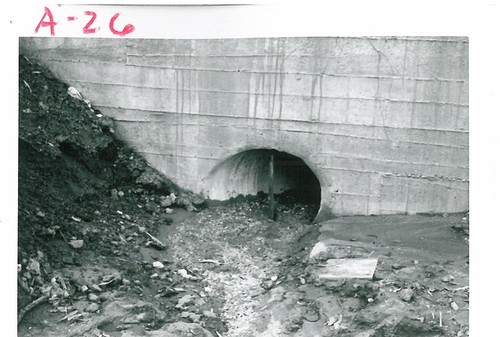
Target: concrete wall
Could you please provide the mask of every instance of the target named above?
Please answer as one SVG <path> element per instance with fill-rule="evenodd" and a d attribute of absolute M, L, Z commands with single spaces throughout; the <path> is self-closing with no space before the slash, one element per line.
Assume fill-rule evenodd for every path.
<path fill-rule="evenodd" d="M 467 38 L 435 37 L 398 37 L 394 38 L 290 38 L 199 40 L 164 40 L 40 38 L 20 39 L 21 52 L 49 67 L 57 77 L 75 87 L 101 111 L 115 119 L 118 133 L 153 165 L 180 185 L 196 192 L 208 192 L 214 167 L 241 151 L 258 148 L 272 148 L 298 156 L 315 172 L 322 186 L 322 214 L 374 214 L 463 211 L 468 209 L 468 44 Z"/>

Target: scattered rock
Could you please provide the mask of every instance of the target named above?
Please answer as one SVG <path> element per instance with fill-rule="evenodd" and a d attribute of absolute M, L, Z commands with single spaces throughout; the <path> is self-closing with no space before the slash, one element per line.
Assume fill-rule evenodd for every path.
<path fill-rule="evenodd" d="M 162 198 L 161 203 L 160 202 L 161 207 L 166 208 L 174 204 L 177 198 L 175 194 L 173 193 L 171 193 L 171 194 L 167 196 Z"/>
<path fill-rule="evenodd" d="M 266 290 L 268 290 L 272 289 L 274 284 L 273 281 L 269 280 L 265 281 L 264 280 L 261 284 L 261 287 Z"/>
<path fill-rule="evenodd" d="M 200 322 L 201 318 L 201 315 L 190 312 L 182 312 L 180 316 L 180 317 L 189 319 L 190 320 L 195 323 L 196 323 Z"/>
<path fill-rule="evenodd" d="M 309 257 L 311 260 L 319 258 L 325 255 L 328 251 L 328 246 L 322 242 L 319 242 L 315 244 L 315 245 L 312 249 L 309 255 Z"/>
<path fill-rule="evenodd" d="M 440 280 L 445 283 L 449 283 L 453 281 L 454 280 L 454 276 L 450 275 L 444 277 Z"/>
<path fill-rule="evenodd" d="M 140 319 L 139 315 L 130 315 L 121 319 L 120 322 L 124 324 L 138 324 L 140 323 Z"/>
<path fill-rule="evenodd" d="M 71 240 L 69 243 L 70 246 L 75 249 L 79 249 L 83 247 L 84 245 L 84 241 L 82 240 Z"/>
<path fill-rule="evenodd" d="M 103 302 L 110 300 L 114 297 L 113 294 L 114 293 L 109 292 L 105 292 L 99 295 L 99 300 Z"/>
<path fill-rule="evenodd" d="M 212 311 L 206 310 L 204 311 L 203 312 L 203 316 L 211 318 L 215 318 L 218 316 Z"/>
<path fill-rule="evenodd" d="M 176 322 L 171 324 L 167 324 L 158 330 L 149 332 L 147 336 L 154 337 L 190 337 L 194 336 L 201 337 L 214 337 L 212 333 L 205 329 L 199 324 L 197 323 Z M 125 334 L 123 337 L 127 337 Z"/>
<path fill-rule="evenodd" d="M 31 272 L 30 273 L 38 275 L 42 274 L 41 273 L 40 268 L 40 264 L 37 260 L 33 259 L 30 259 L 30 262 L 26 267 L 27 270 Z"/>
<path fill-rule="evenodd" d="M 177 308 L 181 308 L 188 304 L 194 300 L 194 296 L 190 294 L 186 294 L 178 300 L 178 302 L 176 306 Z"/>
<path fill-rule="evenodd" d="M 187 270 L 183 269 L 178 269 L 180 270 L 177 270 L 178 275 L 179 275 L 184 278 L 189 279 L 193 279 L 194 277 L 188 274 Z"/>
<path fill-rule="evenodd" d="M 287 323 L 285 327 L 285 331 L 289 333 L 293 333 L 296 332 L 302 328 L 303 324 L 304 323 L 302 318 L 301 318 L 295 317 L 297 318 L 293 318 L 291 322 Z"/>
<path fill-rule="evenodd" d="M 101 292 L 102 291 L 102 287 L 101 289 L 98 285 L 95 284 L 92 284 L 91 287 L 91 289 L 97 292 Z"/>
<path fill-rule="evenodd" d="M 93 313 L 99 310 L 100 307 L 99 304 L 95 303 L 92 303 L 86 307 L 85 310 L 87 312 Z"/>
<path fill-rule="evenodd" d="M 390 267 L 395 270 L 400 270 L 404 268 L 405 268 L 405 266 L 397 263 L 394 264 Z"/>
<path fill-rule="evenodd" d="M 164 268 L 164 264 L 158 261 L 154 261 L 156 262 L 153 262 L 152 266 L 155 268 L 159 269 L 163 269 Z"/>
<path fill-rule="evenodd" d="M 99 301 L 99 296 L 97 296 L 96 294 L 92 293 L 91 293 L 88 295 L 88 299 L 93 302 L 95 302 Z"/>
<path fill-rule="evenodd" d="M 409 288 L 405 288 L 400 291 L 399 294 L 400 299 L 406 302 L 410 302 L 412 299 L 414 295 L 414 291 L 413 290 Z"/>

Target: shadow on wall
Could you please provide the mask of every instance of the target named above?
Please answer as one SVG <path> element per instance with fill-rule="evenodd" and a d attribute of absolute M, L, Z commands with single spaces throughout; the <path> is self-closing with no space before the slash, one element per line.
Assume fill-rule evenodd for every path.
<path fill-rule="evenodd" d="M 207 197 L 212 200 L 226 200 L 241 195 L 256 195 L 260 192 L 268 193 L 270 181 L 270 166 L 271 154 L 274 159 L 274 190 L 276 195 L 285 194 L 292 195 L 297 202 L 317 205 L 318 210 L 321 202 L 321 187 L 318 178 L 302 159 L 290 154 L 272 149 L 253 149 L 238 153 L 228 158 L 218 165 L 210 172 L 207 183 Z"/>

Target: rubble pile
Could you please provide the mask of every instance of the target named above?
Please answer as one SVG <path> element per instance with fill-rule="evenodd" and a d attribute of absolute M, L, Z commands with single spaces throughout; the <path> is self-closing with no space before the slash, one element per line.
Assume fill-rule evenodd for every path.
<path fill-rule="evenodd" d="M 78 277 L 69 277 L 63 272 L 69 268 L 78 268 L 104 256 L 123 260 L 109 260 L 105 265 L 120 270 L 133 269 L 134 259 L 125 260 L 138 253 L 142 246 L 163 250 L 169 246 L 155 237 L 158 226 L 172 224 L 172 214 L 179 208 L 196 211 L 204 207 L 204 197 L 181 190 L 115 137 L 112 119 L 105 117 L 75 89 L 59 81 L 43 67 L 22 56 L 19 59 L 19 164 L 18 255 L 18 306 L 19 320 L 37 305 L 49 302 L 55 311 L 66 313 L 66 321 L 74 321 L 100 309 L 100 303 L 106 299 L 106 289 L 127 290 L 138 285 L 119 273 L 102 275 L 92 282 L 87 282 Z M 86 305 L 79 310 L 68 312 L 73 303 L 84 297 Z M 166 278 L 165 272 L 157 276 L 159 280 Z"/>

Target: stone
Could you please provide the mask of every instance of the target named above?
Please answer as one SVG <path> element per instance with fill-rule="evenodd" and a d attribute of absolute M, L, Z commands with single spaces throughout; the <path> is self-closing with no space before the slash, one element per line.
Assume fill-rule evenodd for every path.
<path fill-rule="evenodd" d="M 450 275 L 446 276 L 441 279 L 442 282 L 447 283 L 452 282 L 454 280 L 454 276 Z"/>
<path fill-rule="evenodd" d="M 95 284 L 92 284 L 91 286 L 91 290 L 92 288 L 94 291 L 101 292 L 102 290 L 102 288 Z"/>
<path fill-rule="evenodd" d="M 390 267 L 395 270 L 400 270 L 404 268 L 405 268 L 405 266 L 397 263 L 394 264 Z"/>
<path fill-rule="evenodd" d="M 186 294 L 178 300 L 178 302 L 176 306 L 177 308 L 181 308 L 186 305 L 192 302 L 194 298 L 193 295 L 187 294 Z"/>
<path fill-rule="evenodd" d="M 70 246 L 75 249 L 79 249 L 83 247 L 84 245 L 84 241 L 82 240 L 71 240 L 69 243 Z"/>
<path fill-rule="evenodd" d="M 269 281 L 264 281 L 261 283 L 261 287 L 266 290 L 268 290 L 272 289 L 272 288 L 274 284 L 271 280 L 267 280 Z"/>
<path fill-rule="evenodd" d="M 174 193 L 172 193 L 168 196 L 164 197 L 161 201 L 161 207 L 165 208 L 170 206 L 174 204 L 177 198 Z"/>
<path fill-rule="evenodd" d="M 211 318 L 215 318 L 218 316 L 212 311 L 206 310 L 204 311 L 203 312 L 203 316 Z"/>
<path fill-rule="evenodd" d="M 40 270 L 40 264 L 37 260 L 33 259 L 30 259 L 30 262 L 26 267 L 27 270 L 31 272 L 30 273 L 38 275 L 40 275 L 41 271 Z"/>
<path fill-rule="evenodd" d="M 93 302 L 95 302 L 99 301 L 99 296 L 97 296 L 96 294 L 92 293 L 91 293 L 88 295 L 88 299 Z"/>
<path fill-rule="evenodd" d="M 153 262 L 152 266 L 155 268 L 159 269 L 163 269 L 164 268 L 164 264 L 159 261 L 154 261 L 156 262 Z"/>
<path fill-rule="evenodd" d="M 112 293 L 110 292 L 105 292 L 99 295 L 99 300 L 104 302 L 110 300 L 114 297 Z"/>
<path fill-rule="evenodd" d="M 327 245 L 322 242 L 319 242 L 315 244 L 311 251 L 309 255 L 309 259 L 313 260 L 314 259 L 320 258 L 320 257 L 325 255 L 328 251 L 328 249 Z"/>
<path fill-rule="evenodd" d="M 126 317 L 125 317 L 120 320 L 123 324 L 136 324 L 140 323 L 140 317 L 137 316 L 139 315 L 131 315 Z"/>
<path fill-rule="evenodd" d="M 171 214 L 175 211 L 171 208 L 166 208 L 165 210 L 166 214 Z"/>
<path fill-rule="evenodd" d="M 158 330 L 148 332 L 148 337 L 190 337 L 194 336 L 201 337 L 214 337 L 214 335 L 210 332 L 197 323 L 177 322 L 165 325 Z M 125 334 L 123 337 L 127 337 Z"/>
<path fill-rule="evenodd" d="M 99 304 L 95 303 L 92 303 L 88 305 L 85 309 L 86 312 L 94 313 L 94 312 L 98 311 L 100 307 Z"/>
<path fill-rule="evenodd" d="M 399 294 L 400 299 L 406 302 L 410 302 L 412 299 L 414 295 L 414 291 L 413 290 L 409 288 L 405 288 L 400 291 Z"/>

